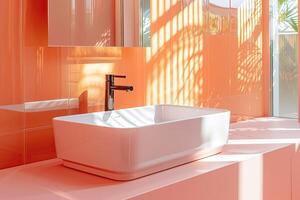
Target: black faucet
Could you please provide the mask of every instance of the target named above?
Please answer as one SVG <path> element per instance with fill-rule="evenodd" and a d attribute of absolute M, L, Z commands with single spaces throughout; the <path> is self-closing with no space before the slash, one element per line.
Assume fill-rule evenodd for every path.
<path fill-rule="evenodd" d="M 105 100 L 105 111 L 109 111 L 114 110 L 114 91 L 117 90 L 123 90 L 129 92 L 129 91 L 133 91 L 133 86 L 126 86 L 114 85 L 114 79 L 117 78 L 126 78 L 126 76 L 124 76 L 108 74 L 107 76 L 106 74 L 106 83 Z"/>

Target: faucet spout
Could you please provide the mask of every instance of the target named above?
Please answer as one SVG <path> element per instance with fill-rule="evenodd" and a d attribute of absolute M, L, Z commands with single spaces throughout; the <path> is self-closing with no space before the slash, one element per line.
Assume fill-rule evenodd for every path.
<path fill-rule="evenodd" d="M 117 90 L 125 91 L 130 92 L 128 91 L 133 91 L 133 86 L 129 86 L 115 85 L 114 83 L 114 79 L 117 78 L 126 78 L 126 76 L 122 76 L 109 74 L 110 75 L 106 75 L 106 80 L 105 103 L 105 111 L 109 111 L 114 110 L 114 91 Z"/>

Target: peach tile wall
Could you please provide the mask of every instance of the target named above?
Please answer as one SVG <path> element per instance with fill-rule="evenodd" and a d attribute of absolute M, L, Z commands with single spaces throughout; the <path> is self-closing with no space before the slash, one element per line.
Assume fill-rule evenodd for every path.
<path fill-rule="evenodd" d="M 265 113 L 264 96 L 264 86 L 263 49 L 263 29 L 268 26 L 263 20 L 263 0 L 229 0 L 219 1 L 215 0 L 207 1 L 198 0 L 186 1 L 183 4 L 179 1 L 165 0 L 167 1 L 152 1 L 152 48 L 148 49 L 146 57 L 147 61 L 146 68 L 147 86 L 146 103 L 175 103 L 201 106 L 222 107 L 230 109 L 234 115 L 235 119 L 251 116 L 261 116 Z"/>
<path fill-rule="evenodd" d="M 19 0 L 12 0 L 10 1 L 0 1 L 0 36 L 1 40 L 0 53 L 0 107 L 1 105 L 0 114 L 0 168 L 9 167 L 21 164 L 24 162 L 24 112 L 16 112 L 1 108 L 4 106 L 14 104 L 19 105 L 19 110 L 24 111 L 22 104 L 24 102 L 23 97 L 24 92 L 22 66 L 21 55 L 22 45 L 22 37 L 20 36 L 21 26 L 21 5 Z"/>
<path fill-rule="evenodd" d="M 0 142 L 0 168 L 4 168 L 56 157 L 51 119 L 54 117 L 64 115 L 103 110 L 105 73 L 126 74 L 128 79 L 117 81 L 121 84 L 134 85 L 134 91 L 129 93 L 123 92 L 116 92 L 116 108 L 120 108 L 159 103 L 168 103 L 229 108 L 233 112 L 234 120 L 264 115 L 266 104 L 263 93 L 265 85 L 264 76 L 263 58 L 269 56 L 262 53 L 264 39 L 263 32 L 268 23 L 264 23 L 262 16 L 263 0 L 215 1 L 211 0 L 209 4 L 201 0 L 152 0 L 152 48 L 99 48 L 77 47 L 70 48 L 54 47 L 47 47 L 47 0 L 12 0 L 8 1 L 0 1 L 0 36 L 1 40 L 0 57 Z M 44 109 L 31 109 L 32 102 L 44 102 Z M 66 99 L 67 103 L 60 107 L 51 107 L 54 101 Z M 76 102 L 80 96 L 80 107 Z"/>

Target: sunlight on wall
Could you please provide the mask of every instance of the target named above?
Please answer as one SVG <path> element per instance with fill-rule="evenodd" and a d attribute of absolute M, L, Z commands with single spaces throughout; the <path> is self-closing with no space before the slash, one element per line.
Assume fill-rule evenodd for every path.
<path fill-rule="evenodd" d="M 88 92 L 88 104 L 89 108 L 92 107 L 97 110 L 101 109 L 104 104 L 105 90 L 105 75 L 109 74 L 114 72 L 116 64 L 122 60 L 122 48 L 97 48 L 79 47 L 74 48 L 70 48 L 65 51 L 66 57 L 68 63 L 67 67 L 69 68 L 70 72 L 70 96 L 76 98 L 86 91 Z"/>
<path fill-rule="evenodd" d="M 255 0 L 246 0 L 237 10 L 237 17 L 238 21 L 237 25 L 238 35 L 238 72 L 237 77 L 240 83 L 240 91 L 245 94 L 255 88 L 255 84 L 260 82 L 262 78 L 262 26 L 262 5 L 261 1 Z M 254 88 L 250 87 L 254 84 Z"/>
<path fill-rule="evenodd" d="M 146 104 L 156 104 L 165 103 L 197 106 L 220 107 L 227 108 L 238 114 L 254 116 L 261 116 L 263 104 L 263 84 L 262 75 L 263 71 L 262 60 L 262 32 L 263 28 L 262 15 L 262 0 L 243 0 L 236 2 L 224 1 L 215 3 L 198 0 L 185 1 L 181 0 L 168 0 L 164 1 L 154 0 L 152 4 L 152 47 L 146 50 Z"/>
<path fill-rule="evenodd" d="M 196 0 L 185 6 L 179 1 L 169 1 L 152 1 L 152 35 L 152 48 L 147 51 L 146 57 L 148 69 L 147 78 L 147 91 L 146 104 L 164 103 L 176 103 L 193 105 L 197 101 L 194 97 L 198 95 L 196 93 L 203 91 L 198 86 L 194 92 L 194 83 L 197 78 L 195 73 L 200 70 L 203 59 L 201 53 L 203 46 L 201 30 L 203 24 L 202 5 L 202 1 Z M 157 9 L 160 13 L 156 13 Z"/>
<path fill-rule="evenodd" d="M 71 58 L 77 59 L 77 61 L 79 61 L 83 58 L 98 58 L 98 62 L 102 60 L 103 59 L 111 58 L 120 59 L 122 58 L 122 48 L 111 47 L 99 48 L 81 47 L 76 47 L 67 49 L 68 51 L 68 57 Z"/>
<path fill-rule="evenodd" d="M 88 96 L 89 104 L 99 105 L 103 105 L 104 104 L 103 100 L 105 95 L 105 75 L 108 74 L 112 73 L 113 69 L 113 64 L 111 63 L 94 63 L 92 64 L 84 64 L 82 68 L 80 81 L 78 85 L 78 90 L 81 91 L 88 91 L 89 97 Z"/>

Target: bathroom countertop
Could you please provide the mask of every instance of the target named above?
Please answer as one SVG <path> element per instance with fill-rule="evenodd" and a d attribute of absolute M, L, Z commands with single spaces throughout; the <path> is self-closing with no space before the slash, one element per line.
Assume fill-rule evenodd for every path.
<path fill-rule="evenodd" d="M 195 198 L 199 197 L 213 199 L 237 199 L 237 195 L 241 196 L 250 194 L 254 199 L 256 195 L 261 195 L 261 190 L 262 184 L 264 197 L 272 194 L 279 198 L 285 198 L 285 195 L 290 195 L 290 185 L 281 186 L 291 182 L 290 172 L 291 166 L 289 162 L 295 149 L 300 140 L 300 126 L 296 120 L 290 120 L 275 118 L 262 118 L 243 122 L 236 123 L 231 125 L 229 144 L 224 147 L 222 153 L 208 158 L 193 162 L 158 173 L 128 182 L 119 182 L 88 174 L 64 167 L 61 160 L 57 159 L 44 161 L 3 170 L 0 170 L 0 199 L 11 200 L 9 199 L 32 200 L 62 200 L 137 199 L 155 199 L 165 197 L 170 194 L 173 199 L 180 199 L 184 197 L 190 199 L 187 195 L 191 195 Z M 248 181 L 263 181 L 256 187 L 247 187 Z M 267 167 L 272 167 L 272 174 L 264 175 L 263 172 L 269 171 Z M 286 170 L 280 177 L 274 175 Z M 281 191 L 273 189 L 277 187 L 281 187 Z M 273 184 L 269 185 L 263 185 L 269 182 Z M 245 182 L 244 186 L 240 184 Z"/>
<path fill-rule="evenodd" d="M 300 143 L 300 123 L 295 119 L 270 117 L 268 118 L 258 118 L 254 119 L 231 124 L 230 129 L 230 137 L 229 144 L 289 144 L 294 144 L 297 149 Z"/>

